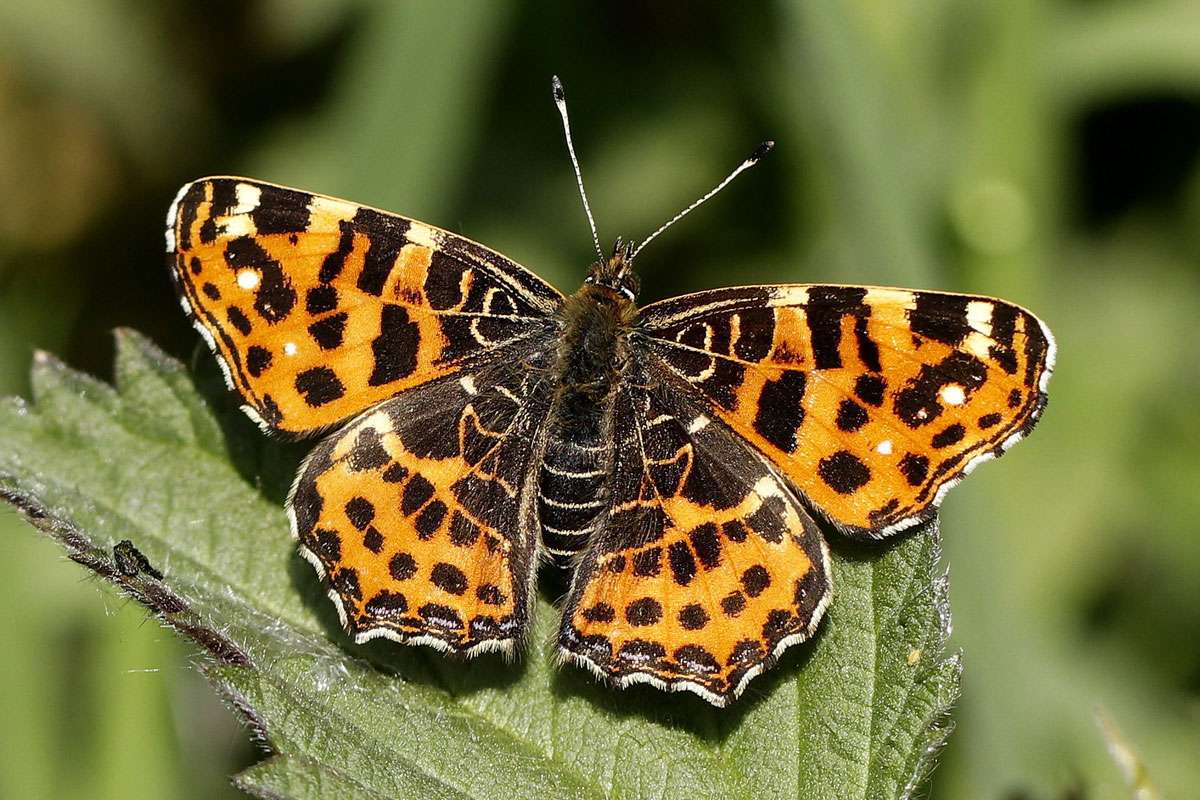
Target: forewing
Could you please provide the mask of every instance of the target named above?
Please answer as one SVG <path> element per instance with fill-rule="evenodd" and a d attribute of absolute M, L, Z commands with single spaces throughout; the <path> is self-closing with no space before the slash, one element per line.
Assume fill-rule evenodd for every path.
<path fill-rule="evenodd" d="M 184 306 L 222 363 L 230 384 L 242 397 L 245 410 L 267 427 L 297 433 L 312 432 L 359 413 L 380 400 L 448 373 L 480 354 L 546 328 L 561 295 L 541 279 L 502 256 L 464 238 L 403 217 L 327 197 L 240 178 L 213 177 L 184 185 L 168 213 L 167 248 L 173 275 Z"/>
<path fill-rule="evenodd" d="M 830 578 L 826 546 L 815 524 L 767 461 L 679 391 L 650 376 L 645 389 L 631 387 L 616 405 L 616 447 L 608 514 L 577 568 L 564 610 L 559 642 L 563 657 L 621 685 L 645 681 L 664 689 L 693 691 L 716 705 L 725 705 L 789 646 L 813 633 L 829 600 Z"/>
<path fill-rule="evenodd" d="M 327 582 L 346 630 L 361 642 L 378 636 L 467 653 L 489 650 L 511 652 L 527 632 L 536 562 L 535 483 L 529 474 L 536 466 L 540 430 L 549 406 L 536 355 L 508 348 L 480 369 L 443 378 L 381 403 L 317 445 L 301 470 L 288 505 L 301 550 Z"/>
<path fill-rule="evenodd" d="M 1046 387 L 1054 362 L 1054 342 L 1047 328 L 1028 311 L 1000 300 L 975 296 L 865 287 L 788 285 L 722 289 L 666 300 L 642 309 L 638 339 L 709 402 L 714 413 L 770 459 L 814 507 L 845 531 L 881 537 L 929 518 L 947 490 L 981 461 L 997 456 L 1030 431 L 1046 404 Z"/>

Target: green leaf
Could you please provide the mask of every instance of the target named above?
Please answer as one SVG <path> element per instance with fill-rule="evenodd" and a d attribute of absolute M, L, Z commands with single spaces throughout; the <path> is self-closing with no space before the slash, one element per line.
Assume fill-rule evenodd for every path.
<path fill-rule="evenodd" d="M 74 372 L 43 353 L 34 359 L 32 404 L 15 398 L 0 402 L 0 494 L 64 547 L 69 557 L 104 577 L 202 649 L 202 671 L 274 756 L 236 777 L 236 785 L 259 797 L 580 798 L 909 797 L 925 775 L 948 729 L 948 711 L 958 692 L 959 661 L 944 654 L 948 622 L 945 578 L 937 571 L 938 533 L 933 525 L 888 544 L 833 541 L 835 599 L 815 642 L 794 648 L 731 709 L 716 710 L 693 696 L 667 695 L 642 686 L 621 693 L 598 685 L 585 673 L 555 667 L 551 645 L 556 613 L 543 590 L 531 650 L 518 665 L 488 657 L 466 662 L 381 641 L 355 647 L 345 637 L 314 573 L 294 552 L 281 502 L 305 445 L 271 443 L 235 410 L 209 369 L 196 380 L 137 333 L 119 331 L 115 388 Z M 114 561 L 113 545 L 128 538 L 165 577 L 161 581 Z"/>

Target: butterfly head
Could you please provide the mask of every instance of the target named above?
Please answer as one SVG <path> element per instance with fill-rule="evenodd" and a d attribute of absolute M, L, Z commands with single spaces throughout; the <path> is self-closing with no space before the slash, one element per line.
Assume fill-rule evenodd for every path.
<path fill-rule="evenodd" d="M 632 242 L 625 242 L 618 238 L 613 248 L 612 255 L 593 264 L 585 281 L 586 285 L 601 287 L 623 297 L 631 302 L 636 301 L 641 282 L 633 269 L 633 255 L 635 248 Z"/>

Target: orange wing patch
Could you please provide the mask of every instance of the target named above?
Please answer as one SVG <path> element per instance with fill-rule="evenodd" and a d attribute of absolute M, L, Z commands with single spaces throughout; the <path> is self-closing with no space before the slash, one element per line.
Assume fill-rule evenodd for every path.
<path fill-rule="evenodd" d="M 243 398 L 245 410 L 267 427 L 298 433 L 317 430 L 359 413 L 374 403 L 455 370 L 472 357 L 540 330 L 561 297 L 555 289 L 504 257 L 466 239 L 399 216 L 318 195 L 237 178 L 207 178 L 184 186 L 168 214 L 167 247 L 184 306 L 222 363 L 229 383 Z"/>
<path fill-rule="evenodd" d="M 487 649 L 511 652 L 528 629 L 537 534 L 525 493 L 530 457 L 529 440 L 547 409 L 528 375 L 515 375 L 510 363 L 484 373 L 444 379 L 379 405 L 318 445 L 301 469 L 289 507 L 302 552 L 326 579 L 345 628 L 360 642 L 379 636 L 473 654 Z"/>
<path fill-rule="evenodd" d="M 979 462 L 999 455 L 1029 431 L 1046 403 L 1045 387 L 1053 365 L 1053 342 L 1044 326 L 1023 308 L 987 298 L 892 289 L 827 286 L 777 286 L 718 290 L 656 303 L 643 310 L 641 324 L 650 345 L 666 364 L 703 394 L 719 417 L 773 461 L 810 503 L 841 528 L 880 537 L 928 519 L 947 490 Z"/>
<path fill-rule="evenodd" d="M 559 640 L 564 657 L 622 685 L 645 681 L 664 689 L 694 691 L 716 705 L 725 705 L 791 644 L 804 640 L 815 630 L 830 596 L 830 578 L 826 546 L 814 522 L 772 470 L 719 423 L 663 397 L 643 394 L 618 411 L 628 432 L 617 444 L 610 511 L 579 567 L 564 611 Z"/>

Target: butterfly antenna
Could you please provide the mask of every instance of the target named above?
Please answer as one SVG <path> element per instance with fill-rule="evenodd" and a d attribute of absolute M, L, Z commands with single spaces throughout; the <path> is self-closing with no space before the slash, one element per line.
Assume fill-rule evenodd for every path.
<path fill-rule="evenodd" d="M 595 248 L 600 261 L 606 260 L 600 247 L 597 230 L 584 187 L 580 167 L 573 146 L 563 84 L 556 74 L 552 79 L 552 87 L 554 100 L 560 114 L 569 155 L 575 175 L 579 192 L 591 231 Z"/>
<path fill-rule="evenodd" d="M 651 234 L 634 249 L 630 258 L 632 260 L 653 240 L 674 224 L 715 195 L 736 178 L 739 174 L 753 166 L 774 148 L 774 141 L 765 141 L 757 147 L 751 155 L 746 159 L 718 184 L 714 188 L 670 219 Z"/>

